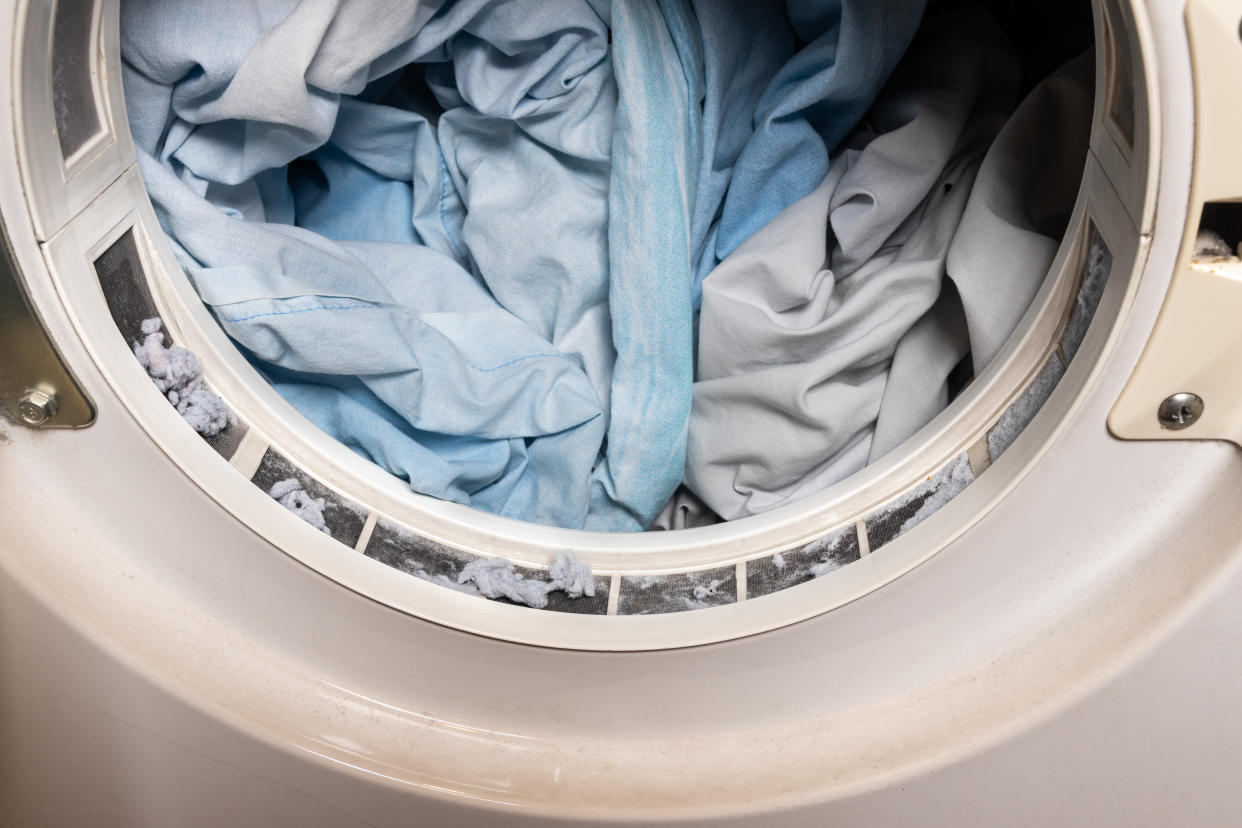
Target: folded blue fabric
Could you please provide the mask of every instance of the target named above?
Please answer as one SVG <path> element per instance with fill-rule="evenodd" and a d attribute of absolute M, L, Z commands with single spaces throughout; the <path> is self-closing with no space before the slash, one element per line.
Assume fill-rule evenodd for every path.
<path fill-rule="evenodd" d="M 209 8 L 191 0 L 128 0 L 122 7 L 123 78 L 140 167 L 162 224 L 202 300 L 278 391 L 316 425 L 424 493 L 532 522 L 611 531 L 641 531 L 661 509 L 682 478 L 693 377 L 694 329 L 701 281 L 725 252 L 824 179 L 828 151 L 854 126 L 908 42 L 923 0 L 790 0 L 789 8 L 740 0 L 465 0 L 214 3 Z"/>

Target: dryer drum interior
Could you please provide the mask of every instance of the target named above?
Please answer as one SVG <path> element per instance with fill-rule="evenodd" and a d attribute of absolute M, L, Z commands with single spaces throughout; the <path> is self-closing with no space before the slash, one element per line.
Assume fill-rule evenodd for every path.
<path fill-rule="evenodd" d="M 1144 55 L 1134 42 L 1135 23 L 1129 7 L 1114 0 L 1072 3 L 1042 32 L 1017 3 L 982 3 L 1018 39 L 1012 49 L 1026 52 L 1023 96 L 1074 54 L 1059 54 L 1039 37 L 1095 49 L 1084 61 L 1093 94 L 1079 147 L 1050 146 L 1026 161 L 1029 170 L 1062 158 L 1081 163 L 1081 175 L 1064 207 L 1063 230 L 1010 331 L 980 366 L 971 364 L 969 352 L 945 380 L 945 407 L 863 468 L 803 498 L 732 521 L 661 532 L 608 533 L 538 526 L 413 493 L 409 486 L 322 432 L 267 383 L 200 298 L 164 233 L 137 166 L 122 86 L 121 17 L 117 3 L 74 0 L 25 6 L 18 85 L 24 115 L 17 139 L 36 232 L 43 243 L 58 293 L 101 371 L 149 436 L 215 500 L 293 558 L 363 595 L 420 617 L 485 635 L 551 646 L 607 650 L 676 647 L 750 634 L 822 613 L 869 593 L 932 557 L 991 508 L 1040 456 L 1105 354 L 1141 264 L 1141 230 L 1151 220 L 1154 183 L 1151 114 Z M 159 331 L 164 346 L 181 345 L 198 358 L 201 391 L 224 402 L 205 437 L 190 427 L 135 357 L 135 344 Z M 485 604 L 461 572 L 498 556 L 522 581 L 551 584 L 557 556 L 569 551 L 592 571 L 574 590 L 537 590 L 536 609 L 518 605 L 510 596 Z M 927 17 L 960 13 L 962 4 L 930 3 Z M 629 616 L 658 615 L 638 628 Z M 704 611 L 711 625 L 687 619 Z"/>

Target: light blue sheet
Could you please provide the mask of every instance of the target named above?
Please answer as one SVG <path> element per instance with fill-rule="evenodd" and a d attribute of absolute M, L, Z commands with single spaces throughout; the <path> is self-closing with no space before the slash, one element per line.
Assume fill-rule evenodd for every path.
<path fill-rule="evenodd" d="M 855 125 L 910 39 L 923 0 L 790 0 L 789 8 L 741 0 L 504 0 L 197 3 L 186 0 L 126 0 L 122 7 L 123 75 L 140 167 L 162 224 L 204 303 L 282 395 L 319 427 L 424 493 L 536 523 L 632 532 L 647 527 L 682 479 L 692 387 L 699 285 L 722 253 L 824 179 L 828 151 Z"/>

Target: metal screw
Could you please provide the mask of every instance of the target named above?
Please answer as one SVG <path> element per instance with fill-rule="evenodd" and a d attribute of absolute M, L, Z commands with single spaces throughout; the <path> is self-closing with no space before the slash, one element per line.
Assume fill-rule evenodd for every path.
<path fill-rule="evenodd" d="M 1202 398 L 1195 394 L 1187 392 L 1182 392 L 1166 398 L 1160 405 L 1158 411 L 1158 418 L 1163 428 L 1171 430 L 1180 430 L 1188 428 L 1198 421 L 1203 413 L 1205 404 Z"/>
<path fill-rule="evenodd" d="M 32 426 L 38 426 L 44 424 L 56 416 L 59 406 L 55 395 L 39 389 L 28 389 L 23 395 L 19 403 L 18 410 L 23 421 Z"/>

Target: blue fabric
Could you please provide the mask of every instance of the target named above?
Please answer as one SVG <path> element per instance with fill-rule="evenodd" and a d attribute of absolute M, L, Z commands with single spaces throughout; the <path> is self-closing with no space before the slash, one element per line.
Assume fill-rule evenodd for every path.
<path fill-rule="evenodd" d="M 762 96 L 755 114 L 755 133 L 738 158 L 720 226 L 716 254 L 721 261 L 786 208 L 813 192 L 828 173 L 829 155 L 863 117 L 906 50 L 922 18 L 925 0 L 787 0 L 788 13 L 800 40 L 809 44 L 781 68 Z"/>
<path fill-rule="evenodd" d="M 161 223 L 202 299 L 279 393 L 322 429 L 426 494 L 532 522 L 611 531 L 639 531 L 650 523 L 682 479 L 693 378 L 695 320 L 702 281 L 725 252 L 824 179 L 828 152 L 854 126 L 910 39 L 922 0 L 790 0 L 788 8 L 742 0 L 478 0 L 196 3 L 189 0 L 128 0 L 122 7 L 123 78 L 139 163 Z"/>
<path fill-rule="evenodd" d="M 609 301 L 615 357 L 608 450 L 592 477 L 590 530 L 622 531 L 630 521 L 646 526 L 661 509 L 682 478 L 693 375 L 691 284 L 691 222 L 702 140 L 701 111 L 702 58 L 694 32 L 693 12 L 686 0 L 662 0 L 658 3 L 615 1 L 611 9 L 612 31 L 633 34 L 616 38 L 612 58 L 618 91 L 608 205 Z"/>

